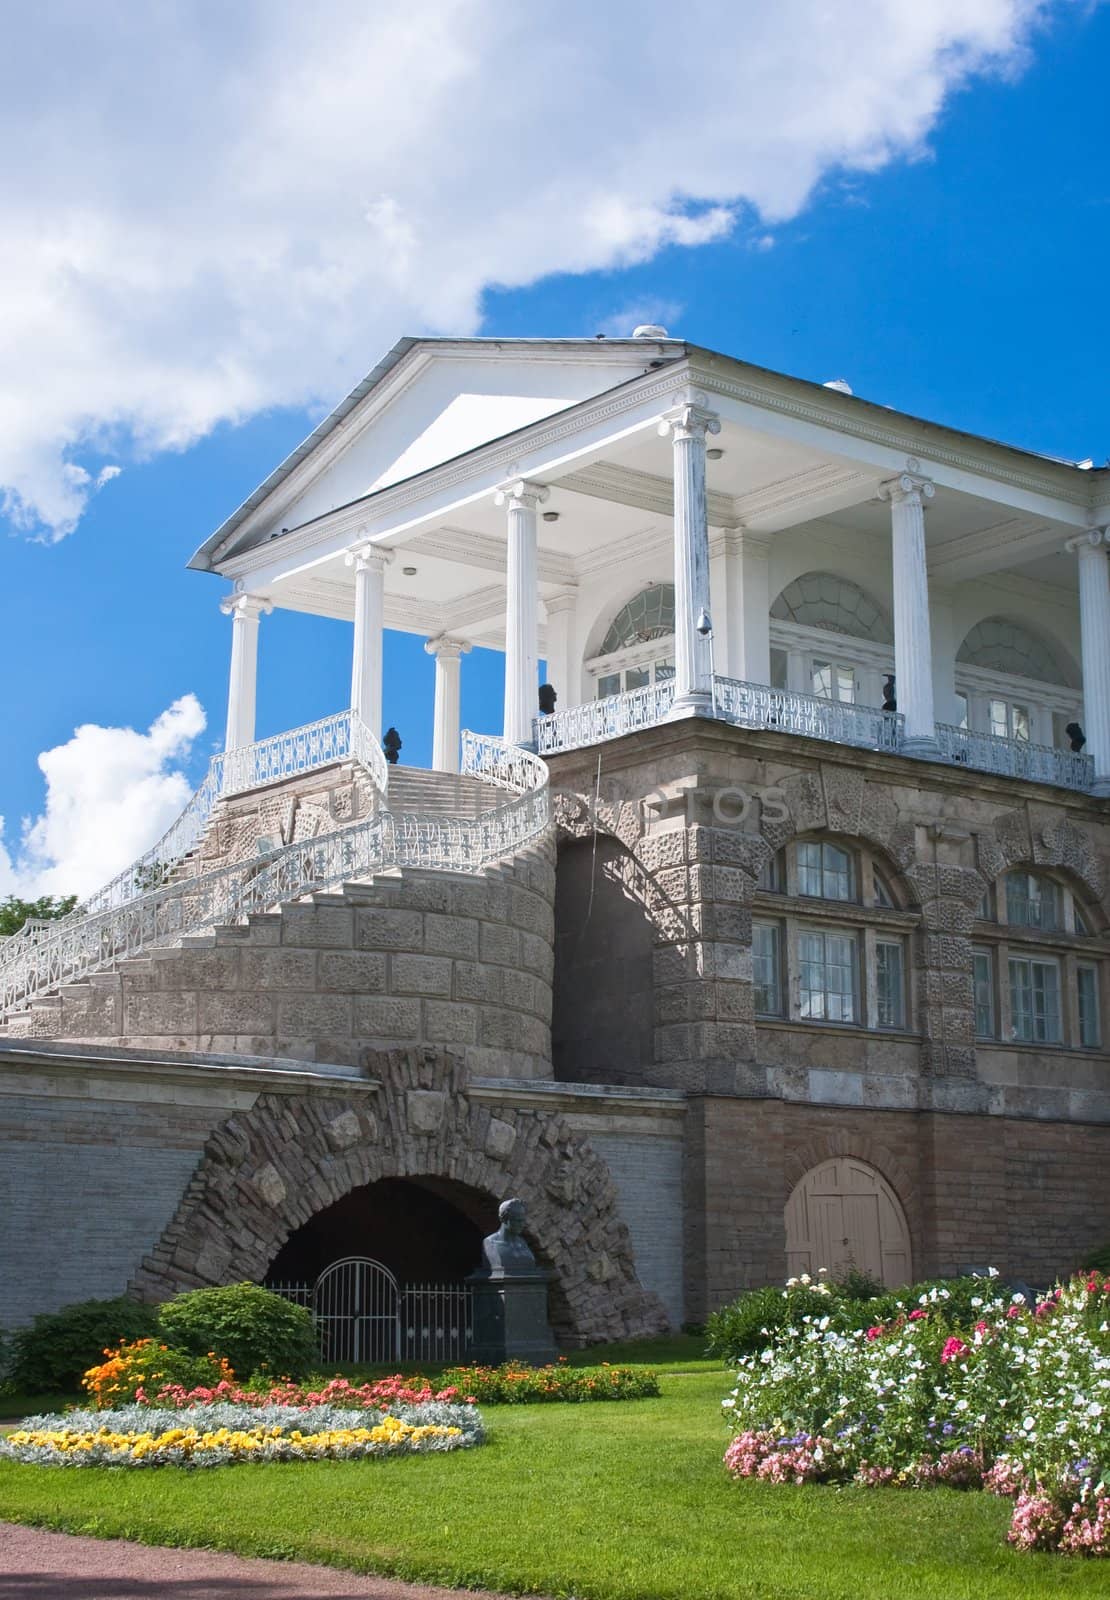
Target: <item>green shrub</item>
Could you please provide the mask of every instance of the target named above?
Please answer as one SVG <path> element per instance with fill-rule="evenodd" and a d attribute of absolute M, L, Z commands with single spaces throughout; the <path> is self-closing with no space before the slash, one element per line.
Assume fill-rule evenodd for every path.
<path fill-rule="evenodd" d="M 101 1360 L 107 1348 L 153 1335 L 157 1326 L 157 1308 L 123 1297 L 107 1300 L 91 1300 L 73 1304 L 52 1313 L 40 1314 L 29 1328 L 20 1329 L 11 1336 L 7 1375 L 8 1387 L 24 1393 L 77 1393 L 83 1373 Z"/>
<path fill-rule="evenodd" d="M 926 1280 L 892 1291 L 871 1292 L 878 1286 L 863 1274 L 850 1269 L 843 1277 L 806 1285 L 795 1279 L 785 1288 L 767 1287 L 748 1291 L 710 1316 L 707 1326 L 708 1353 L 730 1363 L 768 1343 L 768 1336 L 808 1318 L 829 1317 L 831 1326 L 845 1332 L 893 1322 L 902 1307 L 911 1311 L 922 1297 L 935 1289 L 939 1295 L 933 1311 L 934 1319 L 942 1319 L 954 1331 L 972 1327 L 982 1313 L 971 1301 L 990 1297 L 998 1291 L 986 1280 L 974 1277 Z"/>
<path fill-rule="evenodd" d="M 199 1357 L 212 1352 L 228 1361 L 239 1379 L 244 1379 L 263 1368 L 275 1377 L 301 1378 L 319 1360 L 311 1312 L 256 1284 L 246 1282 L 235 1285 L 188 1291 L 165 1303 L 159 1310 L 159 1333 L 172 1347 Z"/>
<path fill-rule="evenodd" d="M 1106 1244 L 1090 1251 L 1082 1258 L 1081 1269 L 1088 1271 L 1094 1270 L 1110 1276 L 1110 1244 Z"/>
<path fill-rule="evenodd" d="M 785 1289 L 772 1286 L 746 1291 L 737 1300 L 711 1313 L 706 1325 L 707 1353 L 730 1363 L 743 1354 L 761 1348 L 767 1341 L 767 1336 L 790 1325 L 800 1324 L 805 1317 L 829 1315 L 833 1301 L 832 1285 L 819 1287 L 799 1284 Z"/>

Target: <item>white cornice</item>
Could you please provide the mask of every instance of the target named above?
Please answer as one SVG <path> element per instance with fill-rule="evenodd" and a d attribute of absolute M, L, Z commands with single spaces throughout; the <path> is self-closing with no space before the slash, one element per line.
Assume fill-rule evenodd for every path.
<path fill-rule="evenodd" d="M 1016 516 L 994 523 L 987 527 L 946 542 L 928 553 L 928 572 L 943 582 L 953 583 L 991 574 L 1003 569 L 1058 552 L 1063 548 L 1063 534 L 1058 525 Z"/>
<path fill-rule="evenodd" d="M 901 454 L 921 457 L 924 463 L 942 463 L 955 469 L 1079 507 L 1091 507 L 1097 490 L 1072 463 L 1043 462 L 1010 446 L 961 434 L 957 431 L 869 403 L 761 369 L 757 382 L 741 376 L 746 364 L 706 351 L 692 350 L 688 362 L 692 383 L 709 392 L 876 444 Z"/>

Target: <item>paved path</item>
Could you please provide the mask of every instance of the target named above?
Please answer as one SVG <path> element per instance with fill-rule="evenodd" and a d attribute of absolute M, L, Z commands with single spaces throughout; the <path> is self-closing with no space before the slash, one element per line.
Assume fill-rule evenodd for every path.
<path fill-rule="evenodd" d="M 128 1542 L 62 1534 L 0 1522 L 0 1600 L 445 1600 L 465 1593 L 466 1600 L 500 1600 L 486 1592 L 446 1590 L 296 1563 L 243 1558 L 210 1551 L 155 1548 Z"/>

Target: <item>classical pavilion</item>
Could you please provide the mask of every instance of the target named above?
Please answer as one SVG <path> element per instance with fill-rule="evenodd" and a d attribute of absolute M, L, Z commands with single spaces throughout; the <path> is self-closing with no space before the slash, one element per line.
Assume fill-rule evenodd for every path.
<path fill-rule="evenodd" d="M 844 380 L 816 383 L 771 372 L 645 326 L 622 339 L 403 339 L 199 549 L 190 566 L 224 580 L 231 656 L 226 745 L 175 828 L 63 923 L 33 927 L 0 947 L 0 1080 L 20 1109 L 8 1133 L 20 1189 L 52 1224 L 59 1264 L 15 1242 L 24 1316 L 83 1290 L 158 1296 L 184 1284 L 257 1277 L 320 1307 L 339 1263 L 355 1259 L 396 1297 L 396 1323 L 429 1324 L 432 1287 L 454 1307 L 478 1238 L 507 1192 L 526 1198 L 530 1243 L 552 1272 L 552 1320 L 568 1343 L 695 1322 L 740 1289 L 804 1268 L 858 1266 L 886 1283 L 983 1266 L 1046 1283 L 1109 1236 L 1110 1027 L 1110 471 L 969 435 L 855 395 Z M 351 702 L 306 729 L 257 728 L 256 686 L 275 607 L 351 624 Z M 384 630 L 418 634 L 435 663 L 432 771 L 390 764 L 382 748 Z M 475 647 L 504 653 L 504 723 L 498 736 L 460 729 L 460 680 Z M 88 1197 L 112 1170 L 124 1221 L 106 1243 L 88 1220 Z M 71 1191 L 42 1193 L 42 1159 L 63 1146 L 75 1165 Z M 80 1115 L 90 1098 L 114 1111 L 106 1140 Z M 143 1184 L 121 1181 L 121 1153 L 143 1149 Z"/>

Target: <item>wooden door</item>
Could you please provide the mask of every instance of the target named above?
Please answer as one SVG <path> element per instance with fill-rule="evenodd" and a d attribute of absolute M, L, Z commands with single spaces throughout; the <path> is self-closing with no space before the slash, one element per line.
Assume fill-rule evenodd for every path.
<path fill-rule="evenodd" d="M 902 1207 L 893 1189 L 876 1169 L 855 1158 L 841 1156 L 809 1170 L 792 1192 L 785 1211 L 788 1273 L 793 1276 L 806 1272 L 815 1276 L 822 1266 L 833 1276 L 852 1265 L 892 1289 L 912 1280 L 912 1265 L 908 1227 Z"/>

